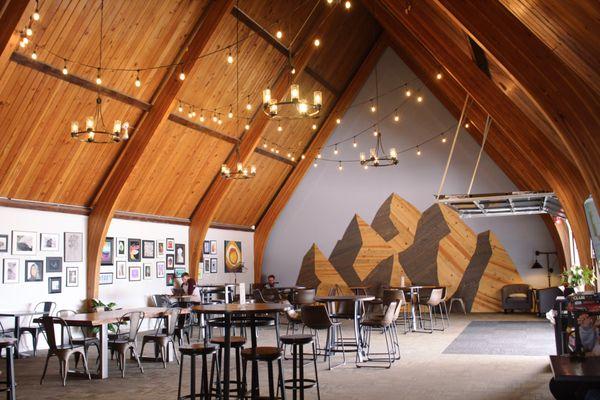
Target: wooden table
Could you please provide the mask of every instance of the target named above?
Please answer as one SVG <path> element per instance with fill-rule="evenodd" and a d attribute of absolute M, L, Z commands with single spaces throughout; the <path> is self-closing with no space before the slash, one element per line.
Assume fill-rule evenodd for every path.
<path fill-rule="evenodd" d="M 82 313 L 62 318 L 68 325 L 73 326 L 86 327 L 90 328 L 99 327 L 99 339 L 100 343 L 99 356 L 99 364 L 97 374 L 92 374 L 92 377 L 99 379 L 104 379 L 108 378 L 108 325 L 116 323 L 124 314 L 128 313 L 141 311 L 145 314 L 144 318 L 158 318 L 163 317 L 168 308 L 162 307 L 143 307 L 139 308 L 129 308 L 116 310 L 90 313 Z M 181 312 L 188 312 L 184 308 Z"/>
<path fill-rule="evenodd" d="M 442 288 L 440 286 L 430 285 L 412 285 L 410 286 L 401 286 L 391 287 L 391 289 L 397 289 L 402 290 L 409 293 L 411 306 L 411 314 L 412 320 L 411 327 L 411 331 L 416 332 L 423 332 L 430 333 L 430 331 L 421 330 L 417 329 L 416 316 L 417 307 L 419 307 L 420 295 L 420 290 L 427 290 L 431 289 Z"/>
<path fill-rule="evenodd" d="M 223 314 L 225 320 L 224 337 L 224 346 L 223 387 L 222 391 L 224 399 L 229 399 L 230 394 L 229 390 L 230 384 L 230 364 L 231 342 L 231 333 L 232 315 L 239 315 L 250 316 L 251 338 L 252 349 L 256 349 L 257 343 L 256 327 L 254 317 L 255 314 L 272 313 L 276 314 L 276 324 L 279 324 L 278 313 L 292 308 L 290 304 L 276 303 L 248 303 L 244 304 L 232 303 L 227 304 L 216 304 L 198 305 L 191 307 L 191 311 L 203 314 Z M 258 379 L 257 361 L 253 361 L 252 370 L 252 388 L 257 387 Z M 253 392 L 252 396 L 253 398 L 257 395 Z"/>
<path fill-rule="evenodd" d="M 21 322 L 20 321 L 22 317 L 31 317 L 44 315 L 44 312 L 24 311 L 10 312 L 12 311 L 4 311 L 0 313 L 0 317 L 5 317 L 14 318 L 14 333 L 17 343 L 15 346 L 15 357 L 20 358 L 21 356 L 19 352 L 20 334 L 20 326 Z"/>
<path fill-rule="evenodd" d="M 354 302 L 354 315 L 353 317 L 354 325 L 355 343 L 357 355 L 357 362 L 363 362 L 365 355 L 365 343 L 360 332 L 361 306 L 363 302 L 376 300 L 374 296 L 366 295 L 336 295 L 332 296 L 315 296 L 315 302 L 325 303 L 328 305 L 328 309 L 331 310 L 331 304 L 337 302 L 346 301 L 350 301 Z"/>
<path fill-rule="evenodd" d="M 600 357 L 572 357 L 567 355 L 553 356 L 551 354 L 550 359 L 555 381 L 571 382 L 594 383 L 600 383 Z"/>

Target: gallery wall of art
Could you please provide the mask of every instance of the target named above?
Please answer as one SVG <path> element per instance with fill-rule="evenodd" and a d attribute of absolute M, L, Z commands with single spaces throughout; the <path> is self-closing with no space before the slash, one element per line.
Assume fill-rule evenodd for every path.
<path fill-rule="evenodd" d="M 369 224 L 373 221 L 379 208 L 393 192 L 414 206 L 421 214 L 432 206 L 443 174 L 453 136 L 454 128 L 447 133 L 445 143 L 439 135 L 418 149 L 403 152 L 443 131 L 456 127 L 457 121 L 392 50 L 387 49 L 378 63 L 380 93 L 389 93 L 379 99 L 377 113 L 370 112 L 370 100 L 375 96 L 375 77 L 373 73 L 357 96 L 353 105 L 342 117 L 341 122 L 322 151 L 322 159 L 317 161 L 317 168 L 311 167 L 277 220 L 271 232 L 265 252 L 262 271 L 263 277 L 273 272 L 284 286 L 296 282 L 305 254 L 315 243 L 325 259 L 329 257 L 354 217 L 358 215 Z M 547 286 L 545 269 L 531 269 L 535 250 L 554 251 L 554 245 L 545 224 L 539 216 L 529 216 L 463 219 L 464 223 L 476 233 L 492 231 L 512 260 L 519 274 L 526 283 L 538 288 Z M 465 193 L 469 184 L 480 146 L 465 130 L 461 130 L 443 191 L 446 195 Z M 397 166 L 364 170 L 358 163 L 346 163 L 339 172 L 337 162 L 328 162 L 324 159 L 359 160 L 359 152 L 369 153 L 375 142 L 371 127 L 378 116 L 390 115 L 377 126 L 383 135 L 383 145 L 387 151 L 394 146 L 399 154 Z M 484 152 L 474 184 L 472 193 L 512 192 L 518 189 L 494 162 Z M 409 82 L 413 95 L 406 101 L 404 82 Z M 352 137 L 365 129 L 367 133 L 357 136 L 355 148 Z M 552 277 L 552 284 L 557 285 L 560 279 L 556 273 Z M 553 257 L 551 264 L 557 272 L 558 266 Z M 420 104 L 414 99 L 422 95 Z M 337 148 L 333 145 L 344 140 Z M 393 115 L 398 115 L 398 121 L 394 120 Z M 545 259 L 538 260 L 545 265 Z"/>

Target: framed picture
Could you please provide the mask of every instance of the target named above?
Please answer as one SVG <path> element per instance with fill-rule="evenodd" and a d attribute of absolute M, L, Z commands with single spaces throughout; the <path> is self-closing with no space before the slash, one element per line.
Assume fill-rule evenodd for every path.
<path fill-rule="evenodd" d="M 59 241 L 60 235 L 51 233 L 40 233 L 40 251 L 47 252 L 59 252 Z"/>
<path fill-rule="evenodd" d="M 218 271 L 218 259 L 216 258 L 211 258 L 210 261 L 210 272 L 213 273 L 217 273 Z"/>
<path fill-rule="evenodd" d="M 166 251 L 170 251 L 173 252 L 175 249 L 175 242 L 174 238 L 167 238 L 166 241 Z"/>
<path fill-rule="evenodd" d="M 34 255 L 36 251 L 37 245 L 37 234 L 34 232 L 12 231 L 12 255 Z"/>
<path fill-rule="evenodd" d="M 150 279 L 152 278 L 151 269 L 152 268 L 151 264 L 145 264 L 143 265 L 144 271 L 144 279 Z"/>
<path fill-rule="evenodd" d="M 210 254 L 212 255 L 216 255 L 217 253 L 217 241 L 215 240 L 211 240 L 210 243 Z"/>
<path fill-rule="evenodd" d="M 78 287 L 79 285 L 79 268 L 77 267 L 66 267 L 66 277 L 65 286 L 68 287 Z"/>
<path fill-rule="evenodd" d="M 210 254 L 210 241 L 206 240 L 203 243 L 203 254 Z"/>
<path fill-rule="evenodd" d="M 19 259 L 3 259 L 3 284 L 19 283 Z"/>
<path fill-rule="evenodd" d="M 165 254 L 165 243 L 161 241 L 157 241 L 157 257 L 163 257 Z"/>
<path fill-rule="evenodd" d="M 25 282 L 37 282 L 43 280 L 43 260 L 25 260 Z"/>
<path fill-rule="evenodd" d="M 130 266 L 129 269 L 129 281 L 141 281 L 141 267 L 139 266 Z"/>
<path fill-rule="evenodd" d="M 242 272 L 242 245 L 240 241 L 227 241 L 226 239 L 225 244 L 224 259 L 225 257 L 225 273 L 238 273 Z"/>
<path fill-rule="evenodd" d="M 77 232 L 64 232 L 64 262 L 83 262 L 83 233 Z"/>
<path fill-rule="evenodd" d="M 62 273 L 63 268 L 62 257 L 46 257 L 46 273 L 54 273 L 58 272 Z"/>
<path fill-rule="evenodd" d="M 174 254 L 167 254 L 166 257 L 166 269 L 169 270 L 173 270 L 174 268 Z"/>
<path fill-rule="evenodd" d="M 110 272 L 99 273 L 99 285 L 108 285 L 113 283 L 113 274 L 114 273 Z"/>
<path fill-rule="evenodd" d="M 4 234 L 0 235 L 0 252 L 8 252 L 8 240 L 9 242 L 8 236 L 7 234 Z"/>
<path fill-rule="evenodd" d="M 167 273 L 166 276 L 166 286 L 174 286 L 174 284 L 175 278 L 174 273 Z"/>
<path fill-rule="evenodd" d="M 110 237 L 106 237 L 105 240 L 102 250 L 101 255 L 101 265 L 113 265 L 114 263 L 114 238 Z"/>
<path fill-rule="evenodd" d="M 177 278 L 181 278 L 182 274 L 186 272 L 185 268 L 176 268 L 174 271 L 175 277 Z"/>
<path fill-rule="evenodd" d="M 165 277 L 166 269 L 166 265 L 164 261 L 157 261 L 156 264 L 156 277 L 159 278 L 163 278 Z"/>
<path fill-rule="evenodd" d="M 142 255 L 143 258 L 155 258 L 155 248 L 156 242 L 152 240 L 143 240 L 142 242 L 142 246 L 143 250 Z"/>
<path fill-rule="evenodd" d="M 123 238 L 119 238 L 117 239 L 116 250 L 116 257 L 120 259 L 123 259 L 127 257 L 127 239 Z"/>
<path fill-rule="evenodd" d="M 140 262 L 141 260 L 141 240 L 139 239 L 128 239 L 128 261 L 133 262 Z"/>
<path fill-rule="evenodd" d="M 127 277 L 126 261 L 117 261 L 116 264 L 116 279 L 126 279 Z"/>
<path fill-rule="evenodd" d="M 210 271 L 210 259 L 208 258 L 204 258 L 203 261 L 204 267 L 204 271 L 205 273 L 209 273 Z"/>
<path fill-rule="evenodd" d="M 185 265 L 185 245 L 183 244 L 175 244 L 175 264 L 178 265 Z"/>
<path fill-rule="evenodd" d="M 54 294 L 61 293 L 62 291 L 62 277 L 50 277 L 48 280 L 48 293 L 50 294 Z"/>

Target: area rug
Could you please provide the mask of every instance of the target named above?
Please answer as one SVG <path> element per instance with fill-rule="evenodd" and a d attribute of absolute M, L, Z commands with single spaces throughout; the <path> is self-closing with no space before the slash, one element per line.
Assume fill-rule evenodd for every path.
<path fill-rule="evenodd" d="M 532 356 L 545 356 L 556 353 L 553 327 L 549 322 L 545 321 L 472 321 L 454 341 L 442 353 L 449 354 L 515 355 Z"/>

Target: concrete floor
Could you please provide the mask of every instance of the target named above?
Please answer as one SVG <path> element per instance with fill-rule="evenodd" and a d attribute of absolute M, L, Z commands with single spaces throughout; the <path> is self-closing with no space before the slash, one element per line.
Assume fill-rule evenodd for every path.
<path fill-rule="evenodd" d="M 318 365 L 322 399 L 386 399 L 391 398 L 434 399 L 484 399 L 488 400 L 553 399 L 547 387 L 551 377 L 548 356 L 515 356 L 443 354 L 444 350 L 472 320 L 534 320 L 533 316 L 525 315 L 481 314 L 465 316 L 453 314 L 450 328 L 444 332 L 424 333 L 412 333 L 399 337 L 403 357 L 389 370 L 356 368 L 353 362 L 331 371 L 326 370 L 326 364 L 320 360 Z M 165 370 L 159 363 L 145 363 L 143 376 L 133 363 L 129 363 L 125 379 L 121 379 L 115 362 L 110 364 L 110 379 L 89 381 L 78 378 L 70 378 L 65 389 L 60 384 L 58 365 L 55 359 L 51 361 L 44 385 L 39 384 L 45 358 L 44 351 L 35 358 L 16 360 L 17 399 L 146 399 L 176 399 L 177 393 L 178 365 L 172 362 Z M 259 342 L 270 346 L 274 342 L 273 331 L 267 330 L 260 335 Z M 374 345 L 379 347 L 384 344 L 382 335 L 373 334 Z M 283 369 L 289 374 L 291 361 L 286 361 Z M 316 398 L 315 390 L 311 390 L 306 398 Z M 261 373 L 261 382 L 266 382 L 266 373 Z M 348 325 L 344 328 L 350 334 L 352 328 Z M 93 365 L 96 356 L 92 355 L 90 361 Z"/>

